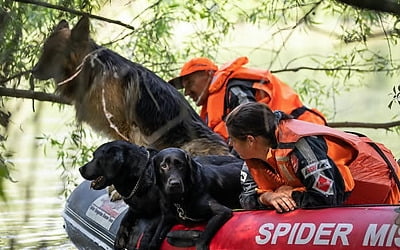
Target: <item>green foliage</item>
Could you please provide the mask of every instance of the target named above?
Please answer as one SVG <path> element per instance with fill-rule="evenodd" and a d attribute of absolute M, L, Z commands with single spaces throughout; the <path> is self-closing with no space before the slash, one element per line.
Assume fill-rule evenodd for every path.
<path fill-rule="evenodd" d="M 54 87 L 52 81 L 39 82 L 32 79 L 29 74 L 30 70 L 36 62 L 42 42 L 52 29 L 52 28 L 60 19 L 64 18 L 68 20 L 76 16 L 66 12 L 62 12 L 44 7 L 5 0 L 0 0 L 0 87 L 4 87 L 22 89 L 28 89 L 36 91 L 54 92 Z M 7 137 L 6 132 L 8 127 L 5 125 L 0 131 L 0 169 L 0 199 L 5 199 L 3 186 L 6 179 L 13 181 L 10 175 L 10 171 L 13 165 L 8 159 L 13 155 L 7 152 L 6 143 Z M 68 0 L 62 1 L 48 1 L 48 3 L 59 4 L 67 8 L 76 9 L 89 12 L 98 10 L 106 1 Z M 1 114 L 9 112 L 7 108 L 9 99 L 0 96 L 0 109 L 4 110 Z M 67 165 L 63 160 L 61 165 L 65 170 L 65 183 L 69 184 L 71 181 L 68 177 Z M 78 159 L 86 160 L 83 153 Z M 87 152 L 84 147 L 80 149 L 81 153 Z M 79 149 L 79 144 L 74 145 L 75 150 Z M 79 161 L 73 161 L 76 165 Z M 73 154 L 66 154 L 67 157 Z M 79 141 L 79 139 L 74 140 Z"/>
<path fill-rule="evenodd" d="M 92 137 L 92 135 L 80 125 L 73 121 L 71 123 L 66 125 L 71 129 L 69 136 L 58 139 L 53 137 L 52 135 L 46 135 L 35 137 L 44 147 L 44 151 L 51 150 L 55 150 L 57 159 L 59 162 L 59 167 L 62 171 L 61 177 L 62 177 L 64 184 L 63 194 L 66 198 L 70 193 L 78 184 L 76 181 L 76 172 L 78 167 L 82 166 L 86 163 L 91 160 L 93 151 L 98 147 L 88 142 L 88 139 Z M 49 144 L 50 149 L 47 148 Z"/>
<path fill-rule="evenodd" d="M 356 9 L 333 0 L 324 1 L 312 0 L 265 1 L 247 0 L 187 0 L 148 1 L 64 0 L 52 0 L 45 3 L 62 6 L 65 10 L 7 0 L 0 0 L 0 87 L 15 88 L 25 90 L 41 91 L 51 94 L 55 91 L 53 81 L 38 81 L 30 78 L 29 72 L 37 60 L 40 46 L 45 38 L 57 23 L 62 19 L 68 20 L 71 26 L 75 25 L 79 17 L 75 11 L 85 12 L 124 22 L 135 28 L 131 29 L 91 17 L 92 36 L 97 43 L 108 47 L 129 58 L 146 66 L 165 79 L 175 77 L 183 63 L 192 57 L 205 56 L 215 59 L 219 59 L 224 48 L 232 61 L 236 54 L 243 54 L 245 49 L 235 52 L 223 46 L 228 37 L 241 38 L 236 29 L 240 26 L 250 24 L 268 32 L 265 41 L 258 41 L 263 34 L 256 34 L 247 41 L 257 40 L 259 47 L 250 48 L 254 53 L 260 55 L 263 65 L 276 72 L 296 72 L 296 80 L 290 82 L 307 102 L 331 113 L 335 112 L 334 101 L 330 102 L 339 93 L 366 85 L 371 74 L 382 72 L 388 76 L 398 75 L 400 65 L 397 50 L 400 31 L 397 17 L 386 14 Z M 38 139 L 48 142 L 48 146 L 57 151 L 57 156 L 64 171 L 63 176 L 67 187 L 75 185 L 72 171 L 89 159 L 93 148 L 84 142 L 90 132 L 72 122 L 66 125 L 67 137 L 55 139 L 51 131 Z M 293 49 L 290 44 L 295 44 L 299 34 L 307 34 L 312 39 L 324 38 L 336 41 L 336 46 L 328 51 L 304 50 L 298 46 Z M 0 107 L 5 113 L 9 112 L 9 98 L 0 96 Z M 393 98 L 388 107 L 398 100 L 399 88 L 393 88 Z M 0 154 L 0 168 L 8 164 L 6 154 Z M 373 43 L 377 40 L 384 40 L 386 46 L 378 49 Z M 7 138 L 6 130 L 0 130 L 0 137 Z M 2 170 L 0 175 L 7 177 L 8 171 Z M 3 178 L 0 178 L 0 190 Z M 308 45 L 306 40 L 302 46 Z M 118 5 L 118 10 L 112 11 Z"/>
<path fill-rule="evenodd" d="M 7 200 L 7 198 L 2 187 L 3 187 L 5 181 L 9 181 L 14 182 L 14 181 L 11 176 L 10 172 L 13 168 L 13 166 L 14 166 L 12 162 L 7 159 L 12 156 L 12 152 L 7 152 L 7 150 L 2 140 L 0 140 L 0 200 Z"/>
<path fill-rule="evenodd" d="M 399 105 L 400 105 L 400 85 L 397 85 L 397 87 L 395 86 L 394 85 L 392 91 L 394 91 L 390 94 L 392 98 L 393 99 L 389 102 L 388 107 L 390 109 L 391 109 L 393 104 L 396 103 Z"/>
<path fill-rule="evenodd" d="M 7 148 L 5 144 L 5 143 L 7 139 L 7 129 L 9 122 L 9 121 L 11 114 L 8 112 L 4 112 L 3 109 L 0 109 L 0 200 L 6 200 L 7 198 L 4 191 L 3 186 L 5 181 L 9 181 L 14 182 L 14 181 L 11 177 L 10 172 L 13 168 L 13 163 L 9 160 L 12 156 L 13 154 Z"/>

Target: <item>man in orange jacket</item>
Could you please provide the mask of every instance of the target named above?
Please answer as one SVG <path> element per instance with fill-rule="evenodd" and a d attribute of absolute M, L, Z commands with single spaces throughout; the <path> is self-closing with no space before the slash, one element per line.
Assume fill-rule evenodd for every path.
<path fill-rule="evenodd" d="M 231 62 L 227 63 L 220 68 L 207 58 L 200 57 L 191 60 L 184 64 L 182 68 L 179 76 L 169 81 L 173 85 L 178 89 L 184 88 L 184 94 L 191 97 L 197 106 L 202 106 L 200 115 L 211 129 L 226 139 L 228 138 L 224 120 L 225 116 L 238 105 L 250 102 L 261 102 L 266 104 L 273 110 L 280 110 L 291 115 L 297 119 L 303 120 L 326 125 L 326 120 L 322 113 L 315 109 L 309 109 L 303 105 L 298 95 L 286 84 L 273 75 L 268 70 L 249 68 L 243 66 L 248 63 L 248 57 L 240 57 Z"/>

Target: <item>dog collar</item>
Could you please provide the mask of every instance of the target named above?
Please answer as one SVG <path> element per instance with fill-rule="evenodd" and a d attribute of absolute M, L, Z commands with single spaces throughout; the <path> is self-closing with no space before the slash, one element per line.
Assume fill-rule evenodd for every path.
<path fill-rule="evenodd" d="M 175 208 L 176 207 L 179 218 L 181 218 L 183 220 L 189 220 L 195 222 L 205 221 L 203 219 L 199 219 L 195 218 L 187 217 L 185 212 L 181 205 L 178 203 L 174 203 Z"/>
<path fill-rule="evenodd" d="M 140 183 L 146 169 L 145 167 L 142 171 L 142 172 L 139 177 L 139 178 L 130 194 L 127 196 L 126 197 L 122 195 L 120 196 L 124 199 L 129 199 L 133 197 L 137 191 L 139 187 Z M 146 150 L 147 156 L 147 161 L 145 162 L 148 162 L 150 158 L 150 154 L 148 150 Z"/>

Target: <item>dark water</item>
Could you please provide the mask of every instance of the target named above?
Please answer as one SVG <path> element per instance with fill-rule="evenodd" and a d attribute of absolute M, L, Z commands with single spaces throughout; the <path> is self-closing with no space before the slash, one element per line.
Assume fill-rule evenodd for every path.
<path fill-rule="evenodd" d="M 64 229 L 64 221 L 62 217 L 65 201 L 65 197 L 60 193 L 63 189 L 64 185 L 60 177 L 60 170 L 58 169 L 56 160 L 48 159 L 43 159 L 25 160 L 15 160 L 15 169 L 13 172 L 13 178 L 18 182 L 14 183 L 6 181 L 5 190 L 7 198 L 6 202 L 0 201 L 0 249 L 76 249 L 69 240 Z"/>

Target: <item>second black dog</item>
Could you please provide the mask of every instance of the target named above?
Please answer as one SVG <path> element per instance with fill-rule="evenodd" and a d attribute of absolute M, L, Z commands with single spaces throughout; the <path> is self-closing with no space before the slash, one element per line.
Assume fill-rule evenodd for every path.
<path fill-rule="evenodd" d="M 168 148 L 162 150 L 153 157 L 153 163 L 155 171 L 156 183 L 160 190 L 162 219 L 158 226 L 151 245 L 154 246 L 157 240 L 164 238 L 173 225 L 178 224 L 190 225 L 198 223 L 207 223 L 204 230 L 196 242 L 196 249 L 207 249 L 211 240 L 214 235 L 224 223 L 232 217 L 232 212 L 231 208 L 237 208 L 241 207 L 237 203 L 241 189 L 240 178 L 241 165 L 237 165 L 223 164 L 216 167 L 204 166 L 190 157 L 186 151 L 176 148 Z"/>

